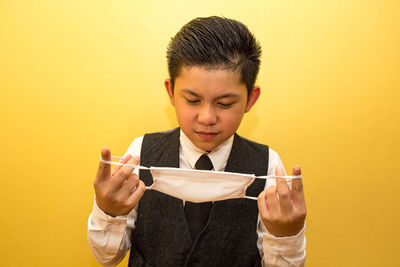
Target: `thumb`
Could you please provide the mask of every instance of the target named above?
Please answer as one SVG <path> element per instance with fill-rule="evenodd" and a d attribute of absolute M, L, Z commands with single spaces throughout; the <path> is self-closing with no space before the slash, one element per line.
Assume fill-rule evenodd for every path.
<path fill-rule="evenodd" d="M 304 196 L 303 187 L 302 178 L 295 178 L 297 179 L 292 179 L 292 196 L 294 201 L 296 202 L 300 202 L 300 203 L 304 202 Z M 292 175 L 295 176 L 301 175 L 301 170 L 300 166 L 294 166 L 292 171 Z"/>
<path fill-rule="evenodd" d="M 100 162 L 96 178 L 100 180 L 106 179 L 109 175 L 110 177 L 111 169 L 111 165 L 103 162 Z M 102 159 L 107 161 L 111 161 L 111 154 L 110 150 L 107 147 L 103 147 L 101 151 L 101 157 Z"/>

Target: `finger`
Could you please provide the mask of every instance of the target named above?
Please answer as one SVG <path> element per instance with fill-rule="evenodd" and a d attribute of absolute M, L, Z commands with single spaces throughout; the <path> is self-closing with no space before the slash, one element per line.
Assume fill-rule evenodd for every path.
<path fill-rule="evenodd" d="M 103 180 L 109 177 L 111 170 L 111 165 L 106 163 L 100 162 L 96 178 L 99 180 Z M 101 151 L 101 157 L 103 160 L 110 161 L 111 159 L 111 154 L 110 150 L 106 147 L 103 147 Z"/>
<path fill-rule="evenodd" d="M 114 188 L 117 190 L 121 187 L 124 182 L 132 173 L 134 169 L 134 167 L 131 167 L 126 165 L 121 167 L 114 175 L 112 181 L 114 185 Z M 137 165 L 138 163 L 137 157 L 132 157 L 127 163 L 127 164 L 132 165 Z"/>
<path fill-rule="evenodd" d="M 279 199 L 278 201 L 277 194 L 277 187 L 274 185 L 270 185 L 266 191 L 266 199 L 267 207 L 271 214 L 272 215 L 278 215 L 280 212 Z"/>
<path fill-rule="evenodd" d="M 279 202 L 280 206 L 282 212 L 285 213 L 291 212 L 293 207 L 291 199 L 290 190 L 285 178 L 277 178 L 277 189 L 279 198 Z M 285 174 L 283 168 L 279 166 L 275 170 L 276 176 L 284 176 Z"/>
<path fill-rule="evenodd" d="M 303 187 L 302 178 L 298 178 L 300 179 L 292 179 L 292 197 L 294 201 L 299 202 L 304 202 L 304 196 Z M 301 170 L 300 166 L 294 166 L 292 171 L 292 175 L 294 176 L 297 175 L 301 175 Z"/>
<path fill-rule="evenodd" d="M 124 198 L 128 198 L 129 196 L 134 190 L 138 184 L 139 183 L 139 179 L 137 175 L 135 174 L 131 174 L 123 183 L 120 188 L 118 193 Z"/>
<path fill-rule="evenodd" d="M 278 191 L 279 194 L 279 190 L 284 190 L 285 188 L 289 189 L 285 178 L 276 178 L 276 182 Z M 279 166 L 275 168 L 275 175 L 278 176 L 285 176 L 285 173 L 283 167 Z"/>
<path fill-rule="evenodd" d="M 128 202 L 133 204 L 135 207 L 143 195 L 146 190 L 145 183 L 144 185 L 143 181 L 139 180 L 139 181 L 136 187 L 129 197 L 128 198 Z"/>
<path fill-rule="evenodd" d="M 266 189 L 259 194 L 259 195 L 257 199 L 258 206 L 261 218 L 262 217 L 264 216 L 262 215 L 266 215 L 267 210 L 266 197 Z"/>
<path fill-rule="evenodd" d="M 125 164 L 133 157 L 131 156 L 133 155 L 129 154 L 127 156 L 120 161 L 120 163 Z M 122 166 L 123 165 L 119 165 L 114 169 L 113 170 L 111 175 L 114 176 L 114 175 Z"/>

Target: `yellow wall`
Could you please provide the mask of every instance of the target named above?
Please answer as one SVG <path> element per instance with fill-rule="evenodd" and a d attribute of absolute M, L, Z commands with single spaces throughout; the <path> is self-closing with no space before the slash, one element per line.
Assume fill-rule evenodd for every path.
<path fill-rule="evenodd" d="M 262 66 L 258 82 L 262 88 L 262 96 L 252 112 L 246 116 L 239 131 L 244 136 L 268 144 L 279 152 L 288 171 L 293 164 L 302 165 L 309 214 L 307 218 L 308 266 L 400 266 L 399 166 L 400 4 L 399 0 L 307 1 L 284 0 L 258 1 L 84 1 L 0 1 L 0 126 L 1 169 L 0 180 L 0 257 L 2 266 L 97 266 L 86 241 L 86 221 L 91 208 L 94 193 L 92 185 L 102 144 L 109 146 L 115 155 L 123 154 L 133 138 L 148 132 L 169 129 L 177 124 L 163 88 L 163 81 L 167 75 L 165 52 L 169 39 L 185 23 L 197 16 L 219 15 L 239 19 L 248 25 L 260 40 L 264 50 Z"/>

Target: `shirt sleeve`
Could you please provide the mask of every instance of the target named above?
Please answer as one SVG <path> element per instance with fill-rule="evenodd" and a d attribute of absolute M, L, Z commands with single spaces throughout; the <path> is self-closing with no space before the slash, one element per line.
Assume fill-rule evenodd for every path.
<path fill-rule="evenodd" d="M 300 232 L 293 236 L 283 237 L 278 237 L 274 236 L 268 232 L 261 219 L 258 215 L 258 228 L 257 226 L 258 241 L 257 245 L 262 259 L 262 265 L 270 267 L 295 266 L 304 266 L 305 262 L 305 251 L 306 247 L 305 230 L 305 225 Z M 271 149 L 269 149 L 269 156 L 268 175 L 275 175 L 275 168 L 280 166 L 284 169 L 278 153 Z M 268 179 L 265 188 L 267 188 L 271 185 L 275 185 L 276 183 L 275 179 Z"/>
<path fill-rule="evenodd" d="M 130 239 L 131 233 L 135 226 L 135 221 L 137 217 L 137 206 L 126 216 L 122 216 L 112 217 L 103 212 L 94 201 L 92 213 L 90 215 L 88 221 L 88 233 L 87 231 L 88 242 L 94 256 L 100 264 L 109 266 L 118 264 L 125 256 L 131 245 Z M 140 156 L 140 154 L 143 137 L 139 137 L 133 141 L 124 156 L 124 157 L 128 154 L 135 156 Z"/>
<path fill-rule="evenodd" d="M 263 234 L 263 247 L 264 253 L 263 262 L 263 266 L 273 267 L 288 266 L 305 266 L 305 258 L 306 254 L 305 250 L 306 246 L 305 231 L 305 225 L 302 230 L 294 236 L 282 237 L 276 237 L 266 231 Z"/>

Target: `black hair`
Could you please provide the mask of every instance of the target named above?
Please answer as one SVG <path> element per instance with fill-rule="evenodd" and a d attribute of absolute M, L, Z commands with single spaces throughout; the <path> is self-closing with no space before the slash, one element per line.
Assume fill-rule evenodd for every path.
<path fill-rule="evenodd" d="M 182 27 L 178 33 L 172 38 L 167 49 L 167 56 L 168 68 L 171 81 L 173 88 L 175 80 L 180 74 L 182 67 L 203 66 L 209 69 L 221 69 L 234 71 L 238 71 L 242 83 L 246 85 L 249 94 L 251 93 L 258 73 L 260 64 L 261 48 L 258 42 L 245 25 L 238 21 L 230 19 L 214 16 L 199 18 L 194 19 Z"/>

